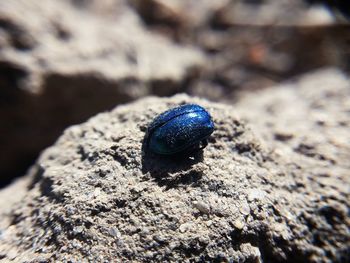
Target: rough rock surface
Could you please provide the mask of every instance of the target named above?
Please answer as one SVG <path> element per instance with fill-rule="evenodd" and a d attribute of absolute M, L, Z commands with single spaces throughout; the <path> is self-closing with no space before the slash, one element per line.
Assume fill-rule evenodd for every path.
<path fill-rule="evenodd" d="M 45 89 L 48 78 L 68 78 L 72 75 L 92 76 L 98 78 L 98 74 L 106 81 L 116 82 L 126 78 L 140 79 L 146 82 L 171 80 L 175 81 L 183 79 L 189 67 L 197 65 L 202 61 L 200 55 L 194 50 L 173 44 L 161 37 L 146 31 L 135 14 L 121 1 L 115 1 L 115 15 L 105 16 L 96 14 L 87 7 L 76 8 L 67 1 L 58 1 L 47 0 L 39 4 L 35 1 L 16 0 L 8 2 L 2 2 L 0 8 L 1 47 L 0 51 L 3 68 L 8 60 L 26 79 L 19 84 L 22 88 L 35 92 L 40 92 L 40 88 Z M 131 92 L 129 89 L 122 92 Z"/>
<path fill-rule="evenodd" d="M 256 96 L 245 99 L 233 107 L 182 95 L 169 98 L 146 98 L 98 115 L 87 122 L 67 129 L 54 146 L 46 150 L 29 173 L 30 183 L 20 182 L 12 187 L 23 197 L 14 196 L 17 200 L 6 200 L 7 205 L 0 211 L 0 257 L 6 261 L 68 261 L 77 262 L 84 259 L 99 262 L 118 260 L 125 262 L 133 261 L 237 262 L 349 262 L 350 232 L 349 208 L 350 188 L 349 168 L 350 144 L 347 136 L 350 124 L 350 82 L 338 71 L 328 70 L 276 88 L 263 91 Z M 171 107 L 186 102 L 200 103 L 210 111 L 216 124 L 216 129 L 204 151 L 190 158 L 167 159 L 142 152 L 142 144 L 147 126 L 154 116 Z"/>
<path fill-rule="evenodd" d="M 82 122 L 99 112 L 111 109 L 115 106 L 150 94 L 164 96 L 182 92 L 216 101 L 233 102 L 241 92 L 268 87 L 294 76 L 325 66 L 335 66 L 349 70 L 350 49 L 349 45 L 350 27 L 320 5 L 310 5 L 320 1 L 286 0 L 243 1 L 215 0 L 65 0 L 57 1 L 14 0 L 0 2 L 0 118 L 5 125 L 0 126 L 0 188 L 16 176 L 23 175 L 42 150 L 53 143 L 66 127 Z"/>
<path fill-rule="evenodd" d="M 65 127 L 85 121 L 89 117 L 101 111 L 112 109 L 115 105 L 151 94 L 160 95 L 171 95 L 182 90 L 183 83 L 189 80 L 196 68 L 204 62 L 201 53 L 192 48 L 175 44 L 165 38 L 150 32 L 143 27 L 137 16 L 122 0 L 118 1 L 66 1 L 45 0 L 40 2 L 33 0 L 17 0 L 15 1 L 1 1 L 0 6 L 0 118 L 3 124 L 0 128 L 0 143 L 2 150 L 0 154 L 0 167 L 1 179 L 13 176 L 15 169 L 20 174 L 29 165 L 41 150 L 52 144 Z"/>

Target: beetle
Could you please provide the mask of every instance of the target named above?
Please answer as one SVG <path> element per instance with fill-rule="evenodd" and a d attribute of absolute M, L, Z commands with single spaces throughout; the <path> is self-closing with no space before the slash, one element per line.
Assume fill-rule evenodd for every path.
<path fill-rule="evenodd" d="M 211 135 L 214 130 L 214 123 L 209 113 L 202 107 L 196 104 L 185 104 L 180 106 L 167 110 L 155 118 L 148 127 L 146 139 L 146 145 L 148 149 L 157 154 L 166 155 L 172 155 L 180 153 L 191 152 L 205 148 L 207 145 L 207 138 Z"/>

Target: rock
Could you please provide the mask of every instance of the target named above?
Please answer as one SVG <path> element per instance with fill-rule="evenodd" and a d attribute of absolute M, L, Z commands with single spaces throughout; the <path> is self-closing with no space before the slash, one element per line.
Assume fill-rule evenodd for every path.
<path fill-rule="evenodd" d="M 254 25 L 281 25 L 285 26 L 296 25 L 304 26 L 327 25 L 335 22 L 335 18 L 325 6 L 317 5 L 313 6 L 302 0 L 293 1 L 289 0 L 283 0 L 279 1 L 267 0 L 263 1 L 257 0 L 251 1 L 228 1 L 226 5 L 222 7 L 214 14 L 213 19 L 214 24 L 218 26 L 225 27 L 240 24 L 245 25 L 249 24 Z"/>
<path fill-rule="evenodd" d="M 65 127 L 84 121 L 89 117 L 99 112 L 113 108 L 118 104 L 133 100 L 149 94 L 162 95 L 171 95 L 181 90 L 184 82 L 188 81 L 203 62 L 203 57 L 199 51 L 193 48 L 177 45 L 158 35 L 153 34 L 143 27 L 136 14 L 122 0 L 114 1 L 60 1 L 48 0 L 38 4 L 35 0 L 15 0 L 0 3 L 0 118 L 5 125 L 0 126 L 0 143 L 2 150 L 0 154 L 0 165 L 1 180 L 8 181 L 16 174 L 23 174 L 25 169 L 34 161 L 40 151 L 54 142 Z"/>
<path fill-rule="evenodd" d="M 53 146 L 45 150 L 27 177 L 29 182 L 12 186 L 12 192 L 26 192 L 19 200 L 8 201 L 7 209 L 0 210 L 0 226 L 1 230 L 0 249 L 3 260 L 21 262 L 40 257 L 57 261 L 138 261 L 174 262 L 178 261 L 287 262 L 348 262 L 350 241 L 349 198 L 349 164 L 350 144 L 348 138 L 349 120 L 350 82 L 339 72 L 328 69 L 281 86 L 262 91 L 255 96 L 244 98 L 234 107 L 182 95 L 166 98 L 149 97 L 100 114 L 83 124 L 69 127 Z M 217 127 L 204 151 L 189 158 L 165 158 L 142 152 L 142 145 L 147 126 L 156 115 L 173 106 L 188 102 L 198 103 L 210 110 Z M 285 140 L 274 136 L 277 131 L 290 134 Z"/>
<path fill-rule="evenodd" d="M 262 1 L 258 0 L 248 1 L 238 1 L 220 0 L 217 1 L 203 0 L 128 0 L 145 22 L 147 24 L 154 27 L 163 27 L 164 32 L 173 31 L 173 37 L 179 37 L 178 34 L 191 28 L 197 28 L 209 25 L 220 27 L 229 27 L 235 25 L 249 25 L 264 26 L 269 25 L 298 26 L 318 26 L 327 25 L 335 23 L 337 18 L 323 5 L 312 5 L 303 0 L 284 0 L 278 1 L 268 0 Z M 169 29 L 165 31 L 164 28 Z"/>
<path fill-rule="evenodd" d="M 228 0 L 219 0 L 215 1 L 205 0 L 134 0 L 128 0 L 132 7 L 138 12 L 140 16 L 147 25 L 151 26 L 168 35 L 177 39 L 182 39 L 184 33 L 191 33 L 188 31 L 202 26 L 207 23 L 215 11 L 217 11 L 227 5 Z"/>
<path fill-rule="evenodd" d="M 39 4 L 33 0 L 16 0 L 0 3 L 0 119 L 7 124 L 0 127 L 0 144 L 2 148 L 0 155 L 0 187 L 9 182 L 16 176 L 23 175 L 36 158 L 41 150 L 52 144 L 66 127 L 82 122 L 98 112 L 111 109 L 118 104 L 125 103 L 147 95 L 167 96 L 182 92 L 216 101 L 231 103 L 236 100 L 240 93 L 272 86 L 288 78 L 325 66 L 335 66 L 348 69 L 349 54 L 348 49 L 349 30 L 347 24 L 338 24 L 337 18 L 321 6 L 307 4 L 302 0 L 265 1 L 189 0 L 71 0 L 56 1 L 49 0 Z"/>
<path fill-rule="evenodd" d="M 34 1 L 26 1 L 19 0 L 1 4 L 0 15 L 2 23 L 2 34 L 7 41 L 0 51 L 3 67 L 8 70 L 16 69 L 24 78 L 21 83 L 16 84 L 33 93 L 46 92 L 39 89 L 46 89 L 49 81 L 76 78 L 102 79 L 115 85 L 124 79 L 132 79 L 149 83 L 159 81 L 181 81 L 187 74 L 188 69 L 201 63 L 201 55 L 195 50 L 175 45 L 163 38 L 145 30 L 135 14 L 127 6 L 123 1 L 115 1 L 115 5 L 119 4 L 119 11 L 109 17 L 104 17 L 100 14 L 92 15 L 87 8 L 71 6 L 68 0 L 60 2 L 49 0 L 39 5 Z M 141 95 L 148 94 L 146 90 L 125 89 L 120 91 L 125 95 L 135 97 L 135 92 Z M 19 41 L 23 38 L 27 41 L 16 46 L 14 40 Z M 14 31 L 18 33 L 13 40 Z M 19 15 L 23 10 L 27 11 L 23 14 Z M 33 16 L 37 19 L 27 19 Z M 147 87 L 138 87 L 143 89 Z"/>
<path fill-rule="evenodd" d="M 345 63 L 348 59 L 347 45 L 345 40 L 350 36 L 348 26 L 337 25 L 319 26 L 275 26 L 271 25 L 259 26 L 249 24 L 245 25 L 238 24 L 222 29 L 202 29 L 195 35 L 196 45 L 202 48 L 212 62 L 204 67 L 201 72 L 201 78 L 196 79 L 188 89 L 189 94 L 208 98 L 215 101 L 231 103 L 241 94 L 274 86 L 291 78 L 298 77 L 302 74 L 326 67 L 338 67 L 348 72 L 349 68 Z"/>
<path fill-rule="evenodd" d="M 347 40 L 350 35 L 349 26 L 338 20 L 332 12 L 323 5 L 311 5 L 311 1 L 299 0 L 263 0 L 236 1 L 222 0 L 215 1 L 205 0 L 129 0 L 135 9 L 148 27 L 169 37 L 180 43 L 190 43 L 202 49 L 211 63 L 206 63 L 198 79 L 196 79 L 186 88 L 186 92 L 192 95 L 208 98 L 211 100 L 230 103 L 237 98 L 238 93 L 270 87 L 292 77 L 324 67 L 337 67 L 349 70 L 348 62 L 349 56 Z"/>
<path fill-rule="evenodd" d="M 199 201 L 201 202 L 195 201 L 194 200 L 193 205 L 196 208 L 201 212 L 205 214 L 209 214 L 210 212 L 210 208 L 206 203 Z"/>

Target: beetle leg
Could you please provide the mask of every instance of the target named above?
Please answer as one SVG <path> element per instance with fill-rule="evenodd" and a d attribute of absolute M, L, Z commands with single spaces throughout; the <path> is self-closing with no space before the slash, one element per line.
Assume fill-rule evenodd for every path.
<path fill-rule="evenodd" d="M 208 145 L 208 141 L 209 140 L 205 139 L 201 141 L 199 147 L 199 149 L 203 149 Z"/>

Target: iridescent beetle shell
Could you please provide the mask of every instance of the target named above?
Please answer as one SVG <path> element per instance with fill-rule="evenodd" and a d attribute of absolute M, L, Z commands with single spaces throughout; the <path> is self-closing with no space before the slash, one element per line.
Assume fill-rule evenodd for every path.
<path fill-rule="evenodd" d="M 211 135 L 214 130 L 214 124 L 210 115 L 204 108 L 196 104 L 186 104 L 166 111 L 155 118 L 148 128 L 147 145 L 148 149 L 155 153 L 165 155 L 170 155 L 182 152 L 193 151 L 204 148 L 207 144 L 207 138 Z"/>

